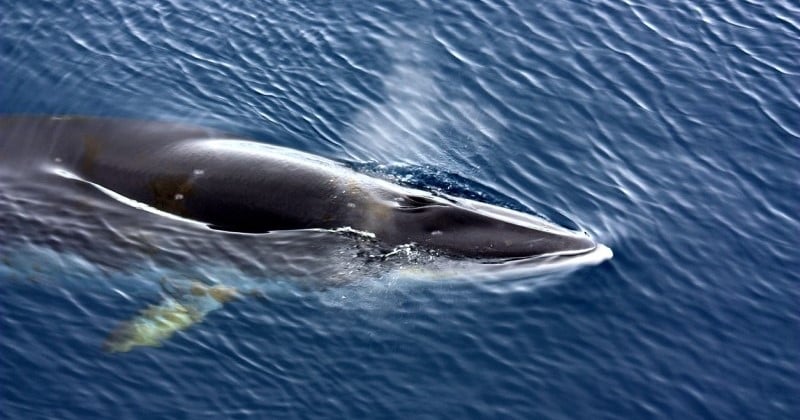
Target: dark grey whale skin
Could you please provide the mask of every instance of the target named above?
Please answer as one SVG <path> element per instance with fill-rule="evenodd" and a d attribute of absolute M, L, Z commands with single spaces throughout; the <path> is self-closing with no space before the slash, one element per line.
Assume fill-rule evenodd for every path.
<path fill-rule="evenodd" d="M 537 217 L 487 204 L 411 189 L 358 173 L 327 159 L 292 150 L 239 139 L 218 130 L 175 123 L 87 117 L 1 116 L 0 121 L 0 170 L 19 174 L 48 171 L 62 171 L 122 196 L 174 215 L 200 222 L 219 230 L 254 233 L 280 230 L 349 228 L 374 234 L 377 241 L 388 247 L 411 243 L 451 255 L 476 258 L 517 258 L 543 255 L 580 254 L 595 249 L 596 243 L 585 233 L 571 231 L 551 224 Z"/>

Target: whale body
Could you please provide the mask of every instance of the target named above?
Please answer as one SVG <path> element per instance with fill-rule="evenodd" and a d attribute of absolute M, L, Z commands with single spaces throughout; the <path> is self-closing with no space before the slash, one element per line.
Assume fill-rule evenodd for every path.
<path fill-rule="evenodd" d="M 109 352 L 126 352 L 139 346 L 159 346 L 176 332 L 187 329 L 230 301 L 272 290 L 265 281 L 291 280 L 302 287 L 325 288 L 406 271 L 416 278 L 467 274 L 472 279 L 522 271 L 527 277 L 532 267 L 546 268 L 600 263 L 613 255 L 609 248 L 595 243 L 586 233 L 568 230 L 535 216 L 475 201 L 412 189 L 357 172 L 337 162 L 298 151 L 242 139 L 217 130 L 176 123 L 81 117 L 0 116 L 0 275 L 42 277 L 48 270 L 59 279 L 67 272 L 90 270 L 92 278 L 118 275 L 149 278 L 152 267 L 161 279 L 162 301 L 148 306 L 112 331 L 102 346 Z M 154 217 L 138 208 L 167 217 Z"/>
<path fill-rule="evenodd" d="M 532 215 L 471 200 L 417 190 L 359 173 L 331 160 L 294 150 L 243 139 L 212 129 L 175 123 L 102 118 L 8 116 L 0 118 L 0 169 L 31 168 L 60 171 L 90 183 L 114 195 L 168 214 L 205 224 L 215 229 L 234 232 L 261 233 L 282 230 L 348 228 L 374 235 L 376 240 L 388 247 L 411 244 L 456 256 L 476 258 L 514 258 L 547 255 L 573 255 L 592 251 L 597 245 L 586 233 L 569 230 Z"/>

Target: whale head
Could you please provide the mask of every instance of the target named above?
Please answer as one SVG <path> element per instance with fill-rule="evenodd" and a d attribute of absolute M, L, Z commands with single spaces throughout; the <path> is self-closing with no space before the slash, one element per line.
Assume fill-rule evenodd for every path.
<path fill-rule="evenodd" d="M 418 194 L 403 194 L 393 197 L 393 221 L 376 227 L 376 234 L 396 243 L 415 243 L 423 247 L 459 256 L 479 258 L 519 258 L 550 255 L 575 255 L 589 252 L 597 248 L 597 243 L 585 232 L 572 231 L 532 215 L 476 201 L 440 195 Z"/>

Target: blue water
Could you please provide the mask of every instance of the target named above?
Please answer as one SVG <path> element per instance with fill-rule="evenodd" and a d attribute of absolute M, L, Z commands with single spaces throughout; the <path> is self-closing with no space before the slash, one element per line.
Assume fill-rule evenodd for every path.
<path fill-rule="evenodd" d="M 800 193 L 800 8 L 792 0 L 711 2 L 527 1 L 294 2 L 149 0 L 27 1 L 1 0 L 0 9 L 0 113 L 80 114 L 188 121 L 351 163 L 429 189 L 453 187 L 496 204 L 563 217 L 614 249 L 614 258 L 596 266 L 499 281 L 399 281 L 377 275 L 338 287 L 306 289 L 280 283 L 260 298 L 237 300 L 160 346 L 119 354 L 103 353 L 101 344 L 113 326 L 160 298 L 158 282 L 164 268 L 158 260 L 107 274 L 122 250 L 91 249 L 92 236 L 77 234 L 48 218 L 55 244 L 74 234 L 87 244 L 86 260 L 40 246 L 31 250 L 0 245 L 0 418 L 95 418 L 787 418 L 800 418 Z M 224 266 L 227 256 L 193 261 L 188 250 L 186 265 Z M 19 212 L 32 212 L 21 198 Z"/>

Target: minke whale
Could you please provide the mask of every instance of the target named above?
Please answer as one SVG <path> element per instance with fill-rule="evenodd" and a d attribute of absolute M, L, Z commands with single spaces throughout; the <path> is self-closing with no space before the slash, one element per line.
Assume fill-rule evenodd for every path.
<path fill-rule="evenodd" d="M 37 171 L 54 173 L 91 184 L 113 198 L 139 208 L 225 232 L 253 234 L 300 230 L 344 230 L 366 235 L 387 250 L 410 244 L 451 257 L 496 261 L 554 256 L 578 256 L 594 251 L 599 245 L 585 232 L 572 231 L 536 216 L 468 199 L 414 189 L 357 172 L 340 163 L 311 154 L 241 138 L 215 129 L 168 122 L 70 116 L 0 116 L 0 172 Z M 138 345 L 153 345 L 199 320 L 209 311 L 241 295 L 237 290 L 222 286 L 190 282 L 170 294 L 176 298 L 151 308 L 113 332 L 107 343 L 107 350 L 126 351 Z"/>
<path fill-rule="evenodd" d="M 349 228 L 373 234 L 376 240 L 390 247 L 409 243 L 457 256 L 480 258 L 514 258 L 556 254 L 578 254 L 593 250 L 597 244 L 584 232 L 574 232 L 531 215 L 475 201 L 412 189 L 358 173 L 330 160 L 297 151 L 236 138 L 215 130 L 172 123 L 76 117 L 3 117 L 0 121 L 0 161 L 5 166 L 36 165 L 64 171 L 117 195 L 160 211 L 205 224 L 215 229 L 235 232 L 260 233 L 280 230 Z"/>

